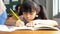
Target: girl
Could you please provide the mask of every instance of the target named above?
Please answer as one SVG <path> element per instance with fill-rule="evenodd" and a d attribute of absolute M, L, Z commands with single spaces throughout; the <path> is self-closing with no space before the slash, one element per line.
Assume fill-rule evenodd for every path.
<path fill-rule="evenodd" d="M 43 8 L 40 4 L 40 6 L 36 3 L 32 1 L 27 0 L 25 1 L 24 2 L 21 7 L 21 12 L 24 14 L 20 16 L 22 20 L 22 22 L 18 20 L 17 22 L 17 26 L 22 25 L 20 24 L 25 25 L 29 23 L 34 20 L 39 19 L 47 19 L 46 15 L 44 13 Z M 21 23 L 25 22 L 24 23 L 24 24 Z M 20 23 L 19 24 L 19 22 L 20 22 Z"/>

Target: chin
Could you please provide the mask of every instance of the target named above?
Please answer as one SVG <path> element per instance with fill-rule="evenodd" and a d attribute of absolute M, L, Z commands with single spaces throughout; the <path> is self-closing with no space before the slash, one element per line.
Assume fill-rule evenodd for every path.
<path fill-rule="evenodd" d="M 27 20 L 29 22 L 33 20 Z"/>
<path fill-rule="evenodd" d="M 27 20 L 29 22 L 32 20 Z"/>

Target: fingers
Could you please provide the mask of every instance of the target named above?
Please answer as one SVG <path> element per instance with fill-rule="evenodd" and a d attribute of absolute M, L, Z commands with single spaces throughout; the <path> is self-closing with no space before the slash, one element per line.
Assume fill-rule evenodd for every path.
<path fill-rule="evenodd" d="M 24 26 L 24 22 L 19 20 L 16 22 L 16 26 L 19 27 L 20 27 Z"/>
<path fill-rule="evenodd" d="M 27 27 L 33 27 L 37 24 L 32 21 L 26 24 Z"/>

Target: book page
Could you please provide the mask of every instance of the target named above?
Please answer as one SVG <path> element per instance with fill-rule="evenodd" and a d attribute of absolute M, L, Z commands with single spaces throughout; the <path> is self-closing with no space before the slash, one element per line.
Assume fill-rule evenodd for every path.
<path fill-rule="evenodd" d="M 0 25 L 0 31 L 8 31 L 8 27 L 4 25 Z"/>
<path fill-rule="evenodd" d="M 19 30 L 34 30 L 34 28 L 32 27 L 22 26 L 24 27 L 14 27 L 14 29 Z"/>
<path fill-rule="evenodd" d="M 56 27 L 45 25 L 35 25 L 34 28 L 36 30 L 40 29 L 41 30 L 60 30 Z"/>
<path fill-rule="evenodd" d="M 21 27 L 12 26 L 0 25 L 0 31 L 9 32 L 11 32 L 17 30 L 34 30 L 34 28 L 33 27 L 29 27 L 25 26 Z"/>
<path fill-rule="evenodd" d="M 60 30 L 58 28 L 50 26 L 44 25 L 37 25 L 33 27 L 26 27 L 28 26 L 18 27 L 12 26 L 0 25 L 0 31 L 11 32 L 17 30 Z"/>
<path fill-rule="evenodd" d="M 53 20 L 36 20 L 32 21 L 32 22 L 38 25 L 41 24 L 51 26 L 56 26 L 57 27 L 58 26 L 58 22 Z"/>
<path fill-rule="evenodd" d="M 5 25 L 0 25 L 0 31 L 11 32 L 16 30 L 11 26 L 9 27 Z"/>

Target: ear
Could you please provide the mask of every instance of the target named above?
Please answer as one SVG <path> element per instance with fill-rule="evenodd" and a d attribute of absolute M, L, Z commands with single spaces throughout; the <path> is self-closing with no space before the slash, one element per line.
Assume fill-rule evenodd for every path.
<path fill-rule="evenodd" d="M 35 16 L 38 17 L 38 15 Z"/>

